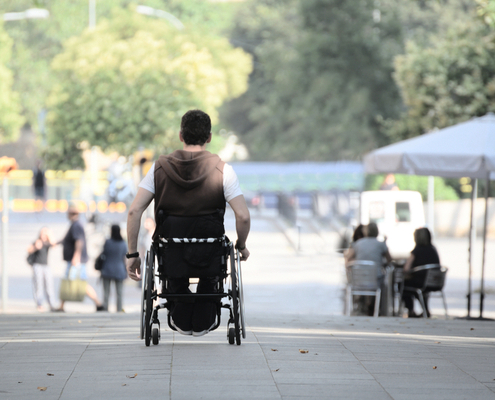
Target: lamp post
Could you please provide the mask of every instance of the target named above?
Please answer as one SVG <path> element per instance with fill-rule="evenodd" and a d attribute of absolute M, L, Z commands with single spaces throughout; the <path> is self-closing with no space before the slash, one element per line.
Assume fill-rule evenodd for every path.
<path fill-rule="evenodd" d="M 173 15 L 165 11 L 142 5 L 138 5 L 136 8 L 136 12 L 145 15 L 152 16 L 165 19 L 169 21 L 173 26 L 179 30 L 185 29 L 183 23 L 177 18 Z"/>
<path fill-rule="evenodd" d="M 3 14 L 3 21 L 10 21 L 26 19 L 45 19 L 49 17 L 49 11 L 45 9 L 36 8 L 32 8 L 21 12 L 11 12 Z"/>
<path fill-rule="evenodd" d="M 8 214 L 9 208 L 9 197 L 8 190 L 9 182 L 7 173 L 3 175 L 2 186 L 2 215 L 1 219 L 2 225 L 2 258 L 1 256 L 2 264 L 1 294 L 2 306 L 2 310 L 5 314 L 8 297 L 8 271 L 7 267 L 8 235 L 8 230 L 9 218 Z M 27 19 L 45 19 L 49 17 L 49 11 L 45 9 L 36 8 L 32 8 L 21 12 L 11 12 L 3 14 L 3 21 L 13 21 Z"/>

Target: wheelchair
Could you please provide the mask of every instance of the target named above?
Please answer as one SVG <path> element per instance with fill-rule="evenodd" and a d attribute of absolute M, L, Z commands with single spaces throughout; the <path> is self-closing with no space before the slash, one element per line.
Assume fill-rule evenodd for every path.
<path fill-rule="evenodd" d="M 158 314 L 161 309 L 168 309 L 167 320 L 169 328 L 177 332 L 176 328 L 171 322 L 170 311 L 177 302 L 194 303 L 203 301 L 214 302 L 216 309 L 215 323 L 208 331 L 216 330 L 220 326 L 222 309 L 228 310 L 227 336 L 229 344 L 241 345 L 241 337 L 246 339 L 240 254 L 228 237 L 224 235 L 220 237 L 198 238 L 183 237 L 179 238 L 165 238 L 160 236 L 154 240 L 145 258 L 145 264 L 142 268 L 141 320 L 140 335 L 145 341 L 145 346 L 158 345 L 161 338 L 160 325 Z M 186 279 L 192 284 L 201 279 L 214 278 L 215 287 L 212 293 L 175 293 L 168 290 L 173 279 Z M 211 263 L 201 268 L 196 268 L 183 262 L 178 262 L 166 252 L 173 251 L 192 254 L 206 254 L 211 249 L 219 255 L 218 262 Z M 202 249 L 197 252 L 196 248 Z"/>

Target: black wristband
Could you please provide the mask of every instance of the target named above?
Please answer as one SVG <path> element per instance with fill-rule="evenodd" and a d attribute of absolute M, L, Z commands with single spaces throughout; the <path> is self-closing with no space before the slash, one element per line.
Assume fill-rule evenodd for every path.
<path fill-rule="evenodd" d="M 244 251 L 242 250 L 246 249 L 246 244 L 245 246 L 241 248 L 238 244 L 238 241 L 236 241 L 235 248 L 241 251 Z"/>
<path fill-rule="evenodd" d="M 134 252 L 136 253 L 128 253 L 125 255 L 127 259 L 134 258 L 138 258 L 139 256 L 139 252 Z"/>

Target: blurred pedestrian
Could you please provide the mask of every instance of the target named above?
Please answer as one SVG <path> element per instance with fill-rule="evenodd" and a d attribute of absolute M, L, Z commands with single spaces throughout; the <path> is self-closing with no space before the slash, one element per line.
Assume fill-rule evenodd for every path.
<path fill-rule="evenodd" d="M 48 265 L 48 257 L 49 249 L 57 244 L 53 239 L 51 232 L 47 227 L 43 227 L 40 231 L 37 240 L 28 247 L 27 251 L 31 256 L 30 258 L 32 263 L 33 273 L 33 295 L 38 311 L 44 311 L 43 306 L 43 301 L 45 296 L 51 311 L 57 310 L 54 304 L 55 299 L 53 278 L 51 270 Z"/>
<path fill-rule="evenodd" d="M 420 271 L 412 275 L 408 274 L 412 268 L 430 264 L 440 264 L 440 261 L 438 253 L 436 249 L 432 244 L 431 239 L 431 234 L 428 228 L 424 227 L 415 230 L 414 234 L 415 246 L 407 260 L 404 266 L 404 274 L 405 276 L 404 285 L 410 287 L 420 288 L 423 286 L 426 275 L 426 271 Z M 409 293 L 404 293 L 403 298 L 405 305 L 408 310 L 408 318 L 423 317 L 414 313 L 414 295 Z M 427 293 L 423 294 L 427 317 L 430 317 L 428 302 L 429 297 Z"/>
<path fill-rule="evenodd" d="M 41 201 L 44 208 L 44 203 L 46 199 L 46 181 L 45 172 L 41 166 L 41 160 L 37 160 L 35 168 L 33 171 L 33 188 L 35 201 Z"/>
<path fill-rule="evenodd" d="M 105 259 L 101 273 L 103 284 L 104 293 L 103 300 L 103 307 L 105 311 L 108 311 L 108 307 L 111 282 L 115 282 L 116 296 L 117 312 L 123 311 L 122 303 L 123 295 L 123 281 L 127 278 L 127 274 L 125 262 L 125 255 L 127 252 L 127 245 L 122 237 L 119 225 L 112 225 L 110 238 L 106 240 L 103 248 L 103 252 Z"/>
<path fill-rule="evenodd" d="M 383 182 L 380 187 L 380 190 L 399 190 L 399 188 L 396 182 L 394 174 L 387 174 L 385 177 Z"/>
<path fill-rule="evenodd" d="M 75 206 L 71 205 L 68 210 L 68 217 L 71 222 L 70 228 L 62 241 L 63 249 L 63 258 L 67 263 L 66 278 L 70 279 L 78 277 L 83 280 L 87 280 L 86 263 L 88 260 L 85 231 L 83 226 L 79 220 L 79 212 Z M 95 303 L 97 311 L 103 311 L 103 307 L 97 296 L 96 291 L 88 284 L 86 284 L 86 295 Z M 60 311 L 63 311 L 65 302 L 61 300 Z"/>

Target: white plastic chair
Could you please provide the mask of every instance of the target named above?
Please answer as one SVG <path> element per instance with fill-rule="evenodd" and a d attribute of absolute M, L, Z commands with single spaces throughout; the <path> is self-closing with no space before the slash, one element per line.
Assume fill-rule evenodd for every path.
<path fill-rule="evenodd" d="M 378 317 L 379 313 L 381 293 L 381 289 L 378 280 L 378 274 L 381 268 L 373 261 L 357 260 L 350 262 L 346 269 L 348 284 L 346 290 L 347 312 L 349 316 L 353 307 L 353 296 L 356 295 L 375 296 L 374 317 Z"/>

